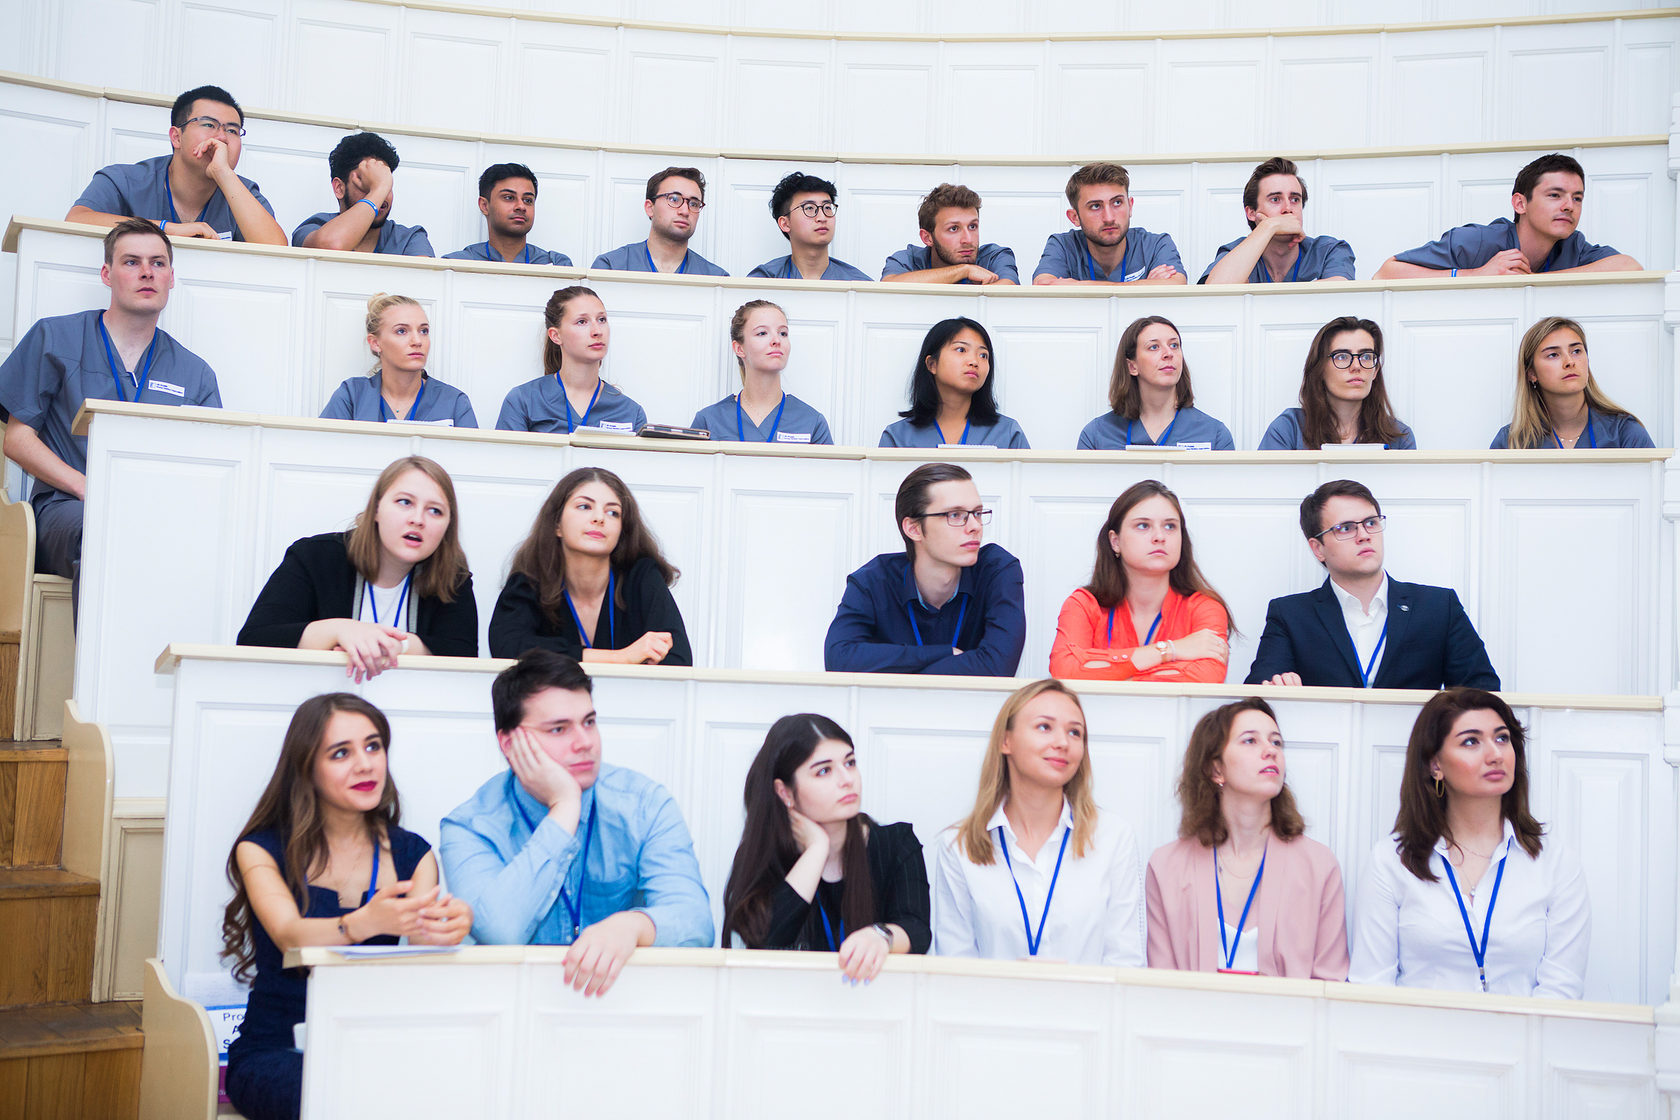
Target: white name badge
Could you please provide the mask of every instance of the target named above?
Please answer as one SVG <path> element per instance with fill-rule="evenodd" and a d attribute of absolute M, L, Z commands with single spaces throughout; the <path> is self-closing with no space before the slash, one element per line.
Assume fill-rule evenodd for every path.
<path fill-rule="evenodd" d="M 808 433 L 793 433 L 777 432 L 775 436 L 775 442 L 779 443 L 802 444 L 810 444 L 812 436 Z"/>
<path fill-rule="evenodd" d="M 609 432 L 633 432 L 634 428 L 632 422 L 614 422 L 600 421 L 590 427 Z"/>
<path fill-rule="evenodd" d="M 149 378 L 145 387 L 151 391 L 160 392 L 185 399 L 185 390 L 182 386 Z"/>
<path fill-rule="evenodd" d="M 1180 442 L 1176 444 L 1177 449 L 1193 451 L 1209 451 L 1213 450 L 1212 442 Z"/>
<path fill-rule="evenodd" d="M 444 418 L 432 420 L 421 420 L 407 421 L 411 423 L 423 424 L 431 426 L 450 427 L 454 427 L 454 422 L 452 418 Z"/>

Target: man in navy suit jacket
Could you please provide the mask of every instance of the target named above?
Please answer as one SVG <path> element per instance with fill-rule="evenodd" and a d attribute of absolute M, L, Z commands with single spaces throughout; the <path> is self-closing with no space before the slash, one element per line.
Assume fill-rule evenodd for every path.
<path fill-rule="evenodd" d="M 1323 484 L 1301 503 L 1301 527 L 1314 556 L 1327 568 L 1328 578 L 1318 590 L 1272 599 L 1259 646 L 1246 683 L 1437 690 L 1462 685 L 1497 691 L 1501 684 L 1478 635 L 1453 589 L 1390 580 L 1383 566 L 1383 516 L 1374 494 L 1358 482 L 1343 480 Z"/>

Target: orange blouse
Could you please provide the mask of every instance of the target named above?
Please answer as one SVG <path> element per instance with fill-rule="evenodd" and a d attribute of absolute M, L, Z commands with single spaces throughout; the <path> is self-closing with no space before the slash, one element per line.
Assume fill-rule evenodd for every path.
<path fill-rule="evenodd" d="M 1224 683 L 1228 664 L 1219 658 L 1168 661 L 1146 671 L 1138 673 L 1129 657 L 1142 643 L 1135 629 L 1130 612 L 1122 603 L 1113 613 L 1112 645 L 1108 637 L 1109 612 L 1100 607 L 1088 588 L 1077 589 L 1067 598 L 1060 612 L 1049 664 L 1051 675 L 1064 679 L 1188 681 L 1202 683 Z M 1228 638 L 1229 619 L 1224 608 L 1215 600 L 1198 592 L 1186 597 L 1170 589 L 1161 609 L 1162 619 L 1154 640 L 1182 638 L 1204 628 Z M 1086 667 L 1086 662 L 1096 660 L 1108 662 L 1099 668 Z"/>

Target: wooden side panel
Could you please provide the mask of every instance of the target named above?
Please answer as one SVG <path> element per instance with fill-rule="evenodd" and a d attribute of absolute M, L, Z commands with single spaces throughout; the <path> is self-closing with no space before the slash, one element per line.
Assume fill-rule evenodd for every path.
<path fill-rule="evenodd" d="M 156 958 L 146 962 L 142 1029 L 145 1037 L 140 1087 L 139 1120 L 214 1120 L 217 1110 L 217 1044 L 203 1007 L 176 994 Z"/>

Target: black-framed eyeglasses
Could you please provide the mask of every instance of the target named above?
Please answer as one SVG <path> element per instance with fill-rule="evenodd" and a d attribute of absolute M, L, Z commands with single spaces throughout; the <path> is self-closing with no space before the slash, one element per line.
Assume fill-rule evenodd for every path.
<path fill-rule="evenodd" d="M 655 197 L 663 200 L 671 209 L 680 209 L 686 206 L 697 213 L 705 207 L 704 201 L 700 198 L 684 195 L 679 192 L 673 191 L 660 194 Z"/>
<path fill-rule="evenodd" d="M 819 202 L 808 200 L 790 208 L 789 212 L 796 209 L 803 213 L 808 219 L 814 219 L 820 214 L 826 217 L 833 217 L 837 211 L 838 203 L 831 201 Z"/>
<path fill-rule="evenodd" d="M 204 125 L 214 130 L 218 130 L 228 138 L 238 138 L 247 135 L 247 130 L 238 123 L 224 123 L 211 116 L 202 115 L 190 118 L 182 124 L 182 128 L 197 124 Z"/>
<path fill-rule="evenodd" d="M 1329 356 L 1332 363 L 1338 369 L 1350 369 L 1356 359 L 1363 368 L 1370 369 L 1375 368 L 1378 363 L 1378 356 L 1373 350 L 1362 350 L 1357 353 L 1347 350 L 1336 350 L 1331 352 Z"/>
<path fill-rule="evenodd" d="M 974 518 L 983 526 L 990 523 L 993 513 L 992 509 L 957 509 L 920 514 L 921 518 L 943 517 L 947 524 L 955 528 L 962 528 L 966 526 L 970 518 Z"/>
<path fill-rule="evenodd" d="M 1373 535 L 1383 533 L 1386 516 L 1381 514 L 1368 517 L 1360 521 L 1345 521 L 1329 526 L 1316 536 L 1321 540 L 1326 533 L 1332 535 L 1339 540 L 1346 540 L 1354 537 L 1359 530 L 1363 529 L 1367 534 Z"/>

